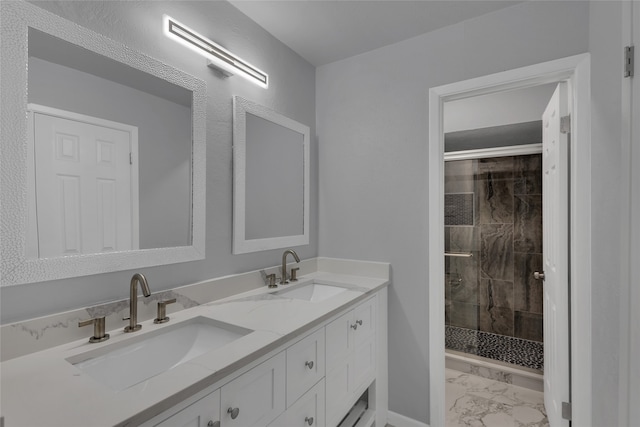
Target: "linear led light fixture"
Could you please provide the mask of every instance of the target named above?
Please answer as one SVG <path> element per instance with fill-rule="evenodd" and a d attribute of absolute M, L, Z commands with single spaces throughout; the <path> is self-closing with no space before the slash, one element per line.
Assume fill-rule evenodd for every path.
<path fill-rule="evenodd" d="M 264 88 L 268 88 L 268 75 L 256 67 L 236 56 L 227 50 L 205 37 L 165 14 L 163 17 L 163 27 L 165 35 L 191 49 L 207 58 L 209 67 L 217 69 L 226 76 L 230 76 L 236 73 Z"/>

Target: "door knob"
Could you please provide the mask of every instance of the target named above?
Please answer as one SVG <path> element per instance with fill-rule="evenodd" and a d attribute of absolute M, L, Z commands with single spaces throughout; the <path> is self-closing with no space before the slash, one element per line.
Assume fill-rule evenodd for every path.
<path fill-rule="evenodd" d="M 309 426 L 313 425 L 314 419 L 313 417 L 305 417 L 305 421 Z"/>
<path fill-rule="evenodd" d="M 545 280 L 545 276 L 544 272 L 539 272 L 535 271 L 533 275 L 536 280 Z"/>
<path fill-rule="evenodd" d="M 305 366 L 309 368 L 309 369 L 313 369 L 314 363 L 313 361 L 307 361 L 306 363 L 305 361 Z"/>

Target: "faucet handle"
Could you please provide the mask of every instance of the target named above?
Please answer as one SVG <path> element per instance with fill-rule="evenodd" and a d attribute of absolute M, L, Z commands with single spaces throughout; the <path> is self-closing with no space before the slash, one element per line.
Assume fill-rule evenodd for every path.
<path fill-rule="evenodd" d="M 170 319 L 166 314 L 166 307 L 168 304 L 172 304 L 176 302 L 176 298 L 173 298 L 173 299 L 161 301 L 157 303 L 157 318 L 153 320 L 155 324 L 159 324 L 164 323 L 169 321 Z"/>
<path fill-rule="evenodd" d="M 298 267 L 294 267 L 296 268 L 291 268 L 291 270 L 290 281 L 293 282 L 298 281 L 297 276 L 297 272 L 301 269 Z"/>
<path fill-rule="evenodd" d="M 268 288 L 275 288 L 277 287 L 276 280 L 276 275 L 277 274 L 273 273 L 266 276 L 266 277 L 268 281 L 268 285 L 267 283 Z"/>
<path fill-rule="evenodd" d="M 82 327 L 94 324 L 94 335 L 88 339 L 90 343 L 96 343 L 105 341 L 109 339 L 110 335 L 105 333 L 105 323 L 106 325 L 105 317 L 99 317 L 86 320 L 78 322 L 78 327 Z"/>

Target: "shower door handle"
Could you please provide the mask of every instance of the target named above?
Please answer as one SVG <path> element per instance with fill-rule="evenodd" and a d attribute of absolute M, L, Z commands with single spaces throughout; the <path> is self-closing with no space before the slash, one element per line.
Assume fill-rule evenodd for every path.
<path fill-rule="evenodd" d="M 544 272 L 539 272 L 535 271 L 533 275 L 536 280 L 545 280 L 545 276 Z"/>

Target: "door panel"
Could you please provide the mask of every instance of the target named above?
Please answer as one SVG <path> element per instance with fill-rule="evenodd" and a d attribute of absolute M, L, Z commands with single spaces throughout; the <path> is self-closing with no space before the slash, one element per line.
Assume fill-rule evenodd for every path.
<path fill-rule="evenodd" d="M 130 155 L 132 142 L 130 134 L 124 131 L 40 113 L 34 113 L 34 138 L 36 201 L 39 258 L 75 254 L 84 254 L 133 249 L 132 174 Z"/>
<path fill-rule="evenodd" d="M 568 185 L 568 135 L 561 132 L 561 118 L 568 113 L 568 91 L 566 83 L 559 83 L 542 117 L 543 125 L 543 248 L 544 270 L 544 304 L 543 308 L 544 328 L 544 393 L 545 405 L 551 427 L 568 426 L 569 422 L 562 418 L 562 402 L 569 402 L 570 397 L 569 386 L 569 335 L 568 318 L 569 306 L 568 291 L 569 287 L 568 264 L 568 202 L 569 198 Z"/>

